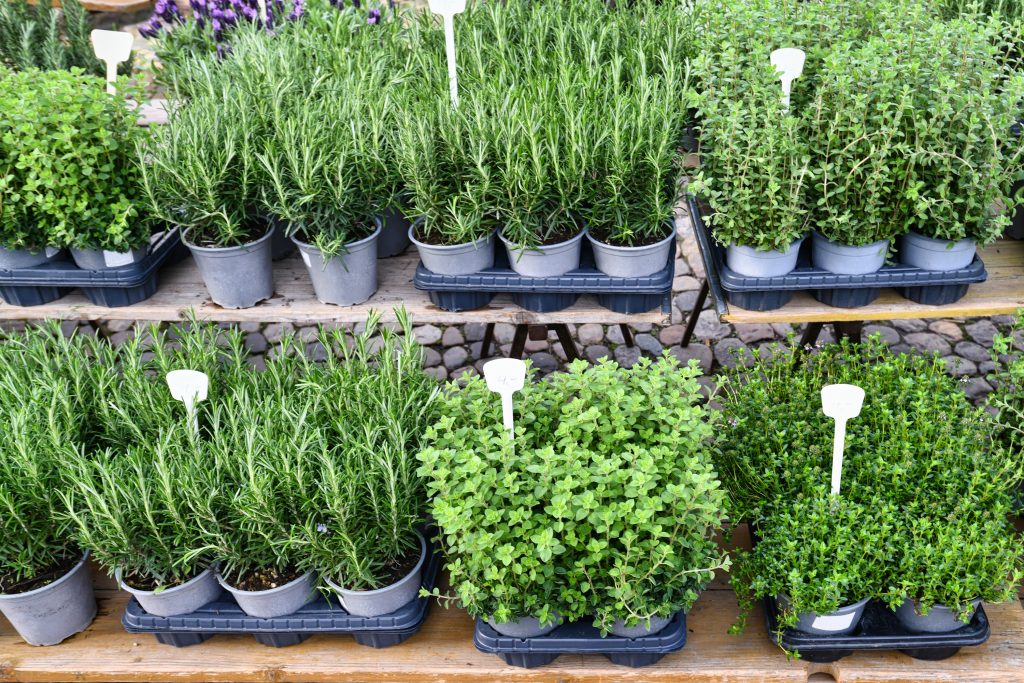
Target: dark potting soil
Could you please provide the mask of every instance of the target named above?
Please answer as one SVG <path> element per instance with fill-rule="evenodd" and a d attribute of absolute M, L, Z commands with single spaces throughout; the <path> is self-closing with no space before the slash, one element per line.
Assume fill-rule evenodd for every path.
<path fill-rule="evenodd" d="M 82 556 L 68 556 L 43 572 L 31 578 L 15 581 L 13 573 L 0 574 L 0 593 L 11 595 L 25 593 L 48 585 L 59 579 L 69 572 L 80 560 Z"/>
<path fill-rule="evenodd" d="M 154 591 L 160 588 L 165 590 L 182 585 L 193 579 L 202 572 L 196 574 L 178 581 L 162 582 L 152 577 L 135 573 L 126 573 L 122 575 L 122 582 L 131 588 L 142 591 Z"/>
<path fill-rule="evenodd" d="M 282 570 L 278 570 L 274 568 L 266 568 L 253 571 L 228 581 L 232 587 L 245 591 L 262 591 L 277 588 L 297 579 L 305 573 L 293 567 L 288 567 Z"/>
<path fill-rule="evenodd" d="M 571 227 L 567 226 L 563 226 L 557 231 L 547 236 L 538 243 L 541 246 L 548 246 L 562 243 L 572 239 L 580 233 L 581 228 L 576 226 Z"/>
<path fill-rule="evenodd" d="M 364 223 L 353 227 L 351 233 L 352 237 L 346 241 L 351 242 L 359 241 L 368 237 L 375 231 L 376 227 L 373 223 Z M 315 241 L 315 235 L 303 229 L 295 231 L 295 238 L 304 243 L 312 245 Z"/>
<path fill-rule="evenodd" d="M 252 220 L 244 226 L 244 236 L 239 240 L 237 244 L 242 245 L 252 243 L 264 237 L 271 228 L 270 224 L 263 220 Z M 191 243 L 195 246 L 210 248 L 218 248 L 216 233 L 211 232 L 202 232 L 190 231 L 188 236 Z"/>
<path fill-rule="evenodd" d="M 396 558 L 384 565 L 381 572 L 381 580 L 380 585 L 376 588 L 383 588 L 396 583 L 407 576 L 415 567 L 420 558 L 420 545 L 417 543 L 414 550 L 410 550 L 408 554 L 400 558 Z M 343 587 L 347 587 L 344 581 L 337 581 L 336 579 L 335 583 Z"/>

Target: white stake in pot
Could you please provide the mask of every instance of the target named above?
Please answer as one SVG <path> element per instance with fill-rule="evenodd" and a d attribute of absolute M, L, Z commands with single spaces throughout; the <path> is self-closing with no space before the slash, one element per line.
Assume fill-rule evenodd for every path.
<path fill-rule="evenodd" d="M 119 31 L 97 30 L 91 32 L 91 42 L 97 58 L 106 64 L 106 70 L 107 92 L 112 95 L 116 94 L 115 84 L 119 64 L 129 59 L 134 39 L 130 33 Z"/>
<path fill-rule="evenodd" d="M 825 415 L 835 420 L 836 424 L 834 437 L 831 487 L 831 494 L 840 494 L 841 476 L 845 444 L 846 426 L 848 420 L 860 414 L 865 396 L 864 390 L 857 386 L 849 384 L 825 385 L 821 391 L 822 405 Z"/>
<path fill-rule="evenodd" d="M 173 398 L 183 402 L 194 434 L 198 436 L 199 432 L 196 408 L 198 402 L 206 399 L 208 394 L 209 378 L 205 373 L 186 369 L 184 370 L 175 370 L 167 373 L 166 380 Z"/>
<path fill-rule="evenodd" d="M 796 48 L 780 48 L 770 53 L 770 61 L 779 74 L 783 93 L 781 99 L 784 112 L 788 112 L 790 104 L 791 83 L 802 74 L 806 56 L 803 50 Z"/>
<path fill-rule="evenodd" d="M 518 359 L 502 358 L 489 361 L 483 365 L 483 372 L 488 388 L 501 396 L 503 412 L 503 425 L 509 434 L 510 438 L 514 437 L 513 394 L 524 387 L 526 374 L 526 366 L 524 361 Z"/>
<path fill-rule="evenodd" d="M 429 9 L 432 13 L 441 15 L 443 20 L 446 44 L 446 52 L 449 77 L 450 98 L 453 107 L 458 106 L 458 93 L 457 70 L 456 51 L 454 33 L 454 15 L 465 11 L 466 0 L 428 0 Z"/>

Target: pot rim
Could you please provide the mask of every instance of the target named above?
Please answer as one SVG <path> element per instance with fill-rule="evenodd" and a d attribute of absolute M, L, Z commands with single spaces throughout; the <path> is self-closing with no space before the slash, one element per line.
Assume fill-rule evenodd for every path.
<path fill-rule="evenodd" d="M 88 561 L 91 551 L 87 549 L 83 553 L 79 561 L 74 564 L 64 575 L 52 582 L 38 588 L 28 591 L 20 593 L 0 593 L 0 601 L 14 601 L 34 597 L 46 591 L 54 588 L 67 581 Z"/>
<path fill-rule="evenodd" d="M 751 246 L 729 242 L 725 246 L 729 248 L 740 249 L 749 252 L 760 255 L 770 254 L 789 255 L 794 248 L 799 248 L 806 240 L 809 234 L 804 234 L 790 243 L 785 251 L 775 249 L 761 250 Z"/>
<path fill-rule="evenodd" d="M 866 245 L 849 245 L 834 241 L 826 237 L 815 229 L 812 233 L 813 237 L 821 243 L 832 245 L 846 249 L 865 250 L 879 248 L 883 245 L 887 245 L 892 242 L 892 238 L 887 238 L 870 243 Z"/>
<path fill-rule="evenodd" d="M 189 249 L 203 253 L 220 253 L 232 250 L 236 250 L 254 246 L 259 244 L 272 238 L 277 228 L 268 218 L 268 229 L 264 236 L 253 241 L 242 244 L 223 247 L 205 247 L 194 244 L 189 239 L 189 234 L 193 228 L 187 228 L 181 231 L 181 239 Z"/>
<path fill-rule="evenodd" d="M 361 597 L 373 597 L 392 590 L 396 587 L 404 583 L 421 571 L 425 563 L 427 555 L 427 546 L 426 539 L 420 531 L 414 530 L 420 542 L 421 551 L 419 560 L 415 566 L 405 576 L 393 583 L 378 589 L 366 590 L 356 590 L 343 588 L 337 584 L 330 578 L 324 576 L 324 581 L 331 589 L 336 591 L 342 595 L 349 595 Z"/>
<path fill-rule="evenodd" d="M 871 600 L 871 595 L 860 600 L 840 606 L 833 612 L 822 614 L 814 612 L 815 616 L 822 617 L 842 614 L 854 611 L 864 606 Z M 784 602 L 786 607 L 791 606 L 792 602 L 788 595 L 784 593 L 779 593 L 776 599 L 779 602 Z"/>
<path fill-rule="evenodd" d="M 909 230 L 903 237 L 925 243 L 915 245 L 917 248 L 928 249 L 928 245 L 942 245 L 941 251 L 946 252 L 961 248 L 965 249 L 977 246 L 977 242 L 972 238 L 967 237 L 959 240 L 954 240 L 937 238 L 933 238 L 913 230 Z M 954 245 L 953 249 L 949 249 L 946 245 L 950 244 Z"/>
<path fill-rule="evenodd" d="M 553 251 L 562 248 L 570 246 L 579 241 L 589 232 L 589 228 L 583 227 L 580 232 L 566 240 L 557 243 L 532 246 L 522 245 L 512 241 L 505 236 L 503 228 L 496 231 L 497 236 L 510 251 L 525 252 L 534 252 L 542 254 L 549 250 Z"/>
<path fill-rule="evenodd" d="M 314 572 L 310 570 L 293 580 L 285 584 L 269 589 L 253 591 L 236 588 L 230 585 L 218 571 L 216 577 L 219 584 L 233 594 L 253 596 L 264 596 L 269 595 L 287 590 L 302 582 L 308 581 L 314 576 Z"/>
<path fill-rule="evenodd" d="M 677 233 L 674 222 L 668 218 L 664 223 L 665 227 L 670 227 L 669 234 L 663 239 L 657 242 L 650 244 L 638 246 L 622 246 L 610 244 L 599 240 L 592 235 L 588 228 L 585 232 L 586 236 L 591 243 L 608 250 L 616 250 L 625 252 L 629 252 L 643 250 L 654 250 L 677 238 Z"/>
<path fill-rule="evenodd" d="M 422 242 L 416 239 L 415 234 L 416 227 L 424 222 L 424 218 L 421 216 L 411 223 L 408 232 L 409 239 L 417 248 L 421 247 L 438 252 L 462 250 L 469 246 L 479 249 L 484 247 L 486 243 L 490 242 L 498 231 L 497 227 L 486 235 L 469 242 L 465 242 L 453 245 L 436 245 Z"/>
<path fill-rule="evenodd" d="M 122 580 L 122 567 L 119 566 L 115 568 L 115 578 L 120 588 L 134 595 L 151 596 L 149 595 L 162 596 L 181 591 L 203 579 L 207 575 L 212 572 L 216 572 L 218 567 L 218 563 L 214 563 L 192 578 L 185 582 L 161 591 L 158 593 L 154 590 L 149 591 L 135 588 L 128 585 Z"/>
<path fill-rule="evenodd" d="M 380 216 L 375 215 L 370 218 L 376 227 L 372 233 L 366 237 L 360 239 L 353 242 L 347 242 L 343 245 L 343 249 L 347 250 L 353 247 L 358 247 L 368 243 L 380 235 L 383 229 L 383 222 Z M 288 238 L 301 248 L 306 248 L 319 254 L 324 253 L 312 243 L 304 242 L 293 235 Z"/>

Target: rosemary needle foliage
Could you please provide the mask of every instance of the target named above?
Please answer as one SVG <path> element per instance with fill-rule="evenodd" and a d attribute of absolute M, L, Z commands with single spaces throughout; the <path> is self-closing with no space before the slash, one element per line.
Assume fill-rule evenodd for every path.
<path fill-rule="evenodd" d="M 23 71 L 32 69 L 51 70 L 70 69 L 76 67 L 98 76 L 105 75 L 105 65 L 96 58 L 90 43 L 91 22 L 88 14 L 78 0 L 62 1 L 59 11 L 49 2 L 38 2 L 31 4 L 26 0 L 4 0 L 0 5 L 0 65 Z M 131 69 L 130 59 L 122 68 Z"/>

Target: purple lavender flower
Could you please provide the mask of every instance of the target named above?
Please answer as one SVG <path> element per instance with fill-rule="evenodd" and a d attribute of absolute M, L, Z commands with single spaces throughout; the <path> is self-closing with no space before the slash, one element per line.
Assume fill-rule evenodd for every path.
<path fill-rule="evenodd" d="M 287 16 L 288 21 L 295 21 L 299 19 L 303 14 L 304 10 L 303 4 L 303 0 L 294 0 L 293 5 L 291 12 Z"/>
<path fill-rule="evenodd" d="M 379 9 L 374 8 L 369 11 L 367 19 L 367 23 L 370 25 L 375 25 L 379 23 L 381 17 L 381 13 Z"/>

